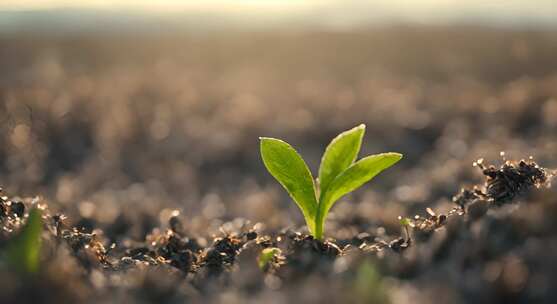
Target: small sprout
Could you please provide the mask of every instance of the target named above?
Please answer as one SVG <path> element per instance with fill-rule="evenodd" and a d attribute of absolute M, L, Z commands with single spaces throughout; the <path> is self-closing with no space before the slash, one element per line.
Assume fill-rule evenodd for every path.
<path fill-rule="evenodd" d="M 413 223 L 412 219 L 405 217 L 403 217 L 399 216 L 398 218 L 401 225 L 401 226 L 406 227 L 414 227 L 414 223 Z"/>
<path fill-rule="evenodd" d="M 271 263 L 280 256 L 281 252 L 280 248 L 272 247 L 270 248 L 266 248 L 262 250 L 258 258 L 258 267 L 263 271 L 266 269 L 268 269 L 268 265 Z"/>
<path fill-rule="evenodd" d="M 40 210 L 34 209 L 30 211 L 26 224 L 18 235 L 8 244 L 7 253 L 7 259 L 10 265 L 22 272 L 30 273 L 34 273 L 38 270 L 41 246 L 42 219 Z"/>
<path fill-rule="evenodd" d="M 352 129 L 342 133 L 332 140 L 326 149 L 319 169 L 318 188 L 309 169 L 303 159 L 292 146 L 282 140 L 264 137 L 260 138 L 261 144 L 261 153 L 264 164 L 273 177 L 284 187 L 301 210 L 303 214 L 310 233 L 317 239 L 322 240 L 325 221 L 329 211 L 336 201 L 345 195 L 355 190 L 384 170 L 398 162 L 403 156 L 398 153 L 385 153 L 373 155 L 355 161 L 359 152 L 366 126 L 362 124 Z"/>
<path fill-rule="evenodd" d="M 401 225 L 404 229 L 405 230 L 407 243 L 410 241 L 410 233 L 408 228 L 414 228 L 415 226 L 415 224 L 413 220 L 412 219 L 400 216 L 398 218 Z"/>

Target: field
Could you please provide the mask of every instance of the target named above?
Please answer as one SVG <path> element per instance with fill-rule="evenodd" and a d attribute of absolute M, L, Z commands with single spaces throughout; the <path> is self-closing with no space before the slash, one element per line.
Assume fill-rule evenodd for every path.
<path fill-rule="evenodd" d="M 348 32 L 215 32 L 203 34 L 168 33 L 161 35 L 117 34 L 23 35 L 0 37 L 0 185 L 5 196 L 0 203 L 0 251 L 10 247 L 22 225 L 21 221 L 35 205 L 43 209 L 43 227 L 39 269 L 34 274 L 19 270 L 0 259 L 0 303 L 183 303 L 347 303 L 552 303 L 557 295 L 553 285 L 557 278 L 557 190 L 550 183 L 557 164 L 557 37 L 554 31 L 494 29 L 477 27 L 417 27 L 395 26 Z M 362 123 L 368 125 L 360 156 L 394 150 L 405 155 L 402 161 L 335 205 L 327 223 L 325 243 L 311 239 L 295 204 L 266 170 L 259 154 L 259 136 L 284 138 L 299 150 L 315 175 L 324 149 L 336 134 Z M 282 251 L 258 268 L 258 256 L 265 247 L 280 247 Z M 417 216 L 415 228 L 404 229 L 397 218 Z M 481 157 L 484 165 L 472 166 Z"/>

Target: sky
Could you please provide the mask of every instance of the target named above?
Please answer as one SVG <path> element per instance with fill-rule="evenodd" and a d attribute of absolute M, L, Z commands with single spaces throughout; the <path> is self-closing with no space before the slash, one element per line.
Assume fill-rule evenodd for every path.
<path fill-rule="evenodd" d="M 314 19 L 325 25 L 343 27 L 357 26 L 363 23 L 388 21 L 422 23 L 451 23 L 463 21 L 470 23 L 476 22 L 492 24 L 557 26 L 557 0 L 407 0 L 239 0 L 76 0 L 0 0 L 0 11 L 9 12 L 50 10 L 64 8 L 88 9 L 124 12 L 135 12 L 161 14 L 192 13 L 213 14 L 242 20 L 249 17 L 258 18 L 270 18 L 274 20 L 292 20 L 292 17 L 300 19 Z"/>
<path fill-rule="evenodd" d="M 78 8 L 106 8 L 110 9 L 119 8 L 133 8 L 163 10 L 176 9 L 176 8 L 185 9 L 196 9 L 200 8 L 207 9 L 217 9 L 228 8 L 236 6 L 271 7 L 281 6 L 284 7 L 295 7 L 301 5 L 311 4 L 311 2 L 317 3 L 321 1 L 303 0 L 230 0 L 209 0 L 197 1 L 175 0 L 81 0 L 77 1 L 73 0 L 4 0 L 0 2 L 0 8 L 7 9 L 38 9 L 67 7 Z"/>

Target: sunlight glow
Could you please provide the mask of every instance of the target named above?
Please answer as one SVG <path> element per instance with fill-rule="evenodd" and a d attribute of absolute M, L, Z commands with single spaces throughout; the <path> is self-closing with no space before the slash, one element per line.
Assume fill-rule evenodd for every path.
<path fill-rule="evenodd" d="M 227 10 L 241 8 L 298 8 L 307 6 L 312 4 L 325 3 L 330 1 L 322 1 L 318 2 L 310 0 L 263 0 L 259 1 L 253 0 L 238 0 L 234 1 L 226 0 L 211 0 L 195 1 L 173 0 L 159 0 L 155 1 L 151 0 L 82 0 L 78 1 L 64 0 L 4 0 L 0 2 L 0 9 L 38 9 L 61 8 L 83 8 L 106 9 L 135 9 L 158 10 L 190 9 L 217 10 Z"/>
<path fill-rule="evenodd" d="M 304 20 L 318 20 L 321 24 L 344 27 L 363 23 L 389 21 L 398 21 L 424 23 L 450 23 L 464 20 L 471 23 L 479 21 L 490 24 L 542 24 L 557 25 L 557 11 L 553 0 L 526 1 L 522 0 L 497 0 L 493 1 L 475 0 L 462 1 L 458 0 L 198 0 L 43 0 L 0 0 L 0 11 L 36 10 L 68 8 L 105 10 L 124 12 L 145 12 L 158 14 L 163 13 L 171 14 L 178 13 L 206 13 L 235 18 L 248 22 L 252 18 L 282 20 L 293 17 Z"/>

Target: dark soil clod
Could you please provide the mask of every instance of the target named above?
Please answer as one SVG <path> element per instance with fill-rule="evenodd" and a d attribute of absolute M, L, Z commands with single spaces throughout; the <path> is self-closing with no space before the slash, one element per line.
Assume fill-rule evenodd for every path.
<path fill-rule="evenodd" d="M 472 189 L 462 189 L 460 193 L 453 197 L 453 201 L 464 210 L 468 205 L 478 199 L 485 199 L 496 205 L 501 205 L 510 201 L 518 195 L 522 194 L 533 187 L 539 187 L 547 182 L 548 178 L 548 174 L 546 170 L 542 168 L 532 160 L 527 161 L 523 160 L 517 162 L 506 161 L 503 165 L 498 168 L 492 165 L 486 167 L 482 163 L 483 159 L 475 163 L 486 177 L 486 180 L 482 190 L 477 186 Z"/>
<path fill-rule="evenodd" d="M 196 258 L 195 253 L 202 249 L 201 248 L 196 241 L 185 237 L 183 238 L 174 233 L 170 233 L 164 240 L 161 245 L 157 250 L 150 255 L 153 257 L 160 256 L 169 262 L 169 264 L 185 272 L 191 272 L 196 270 Z"/>
<path fill-rule="evenodd" d="M 399 238 L 397 238 L 389 243 L 389 248 L 390 248 L 395 252 L 400 253 L 409 247 L 410 247 L 411 243 L 411 239 Z"/>
<path fill-rule="evenodd" d="M 201 255 L 201 260 L 200 265 L 208 268 L 210 275 L 215 275 L 220 273 L 227 267 L 231 266 L 234 262 L 242 247 L 246 243 L 242 239 L 234 236 L 227 236 L 215 239 L 212 246 L 204 251 Z"/>
<path fill-rule="evenodd" d="M 523 193 L 534 186 L 538 187 L 547 181 L 547 176 L 546 171 L 538 166 L 534 161 L 527 162 L 522 160 L 517 164 L 508 161 L 497 170 L 493 165 L 488 168 L 483 168 L 483 173 L 489 178 L 486 182 L 486 194 L 495 204 L 500 205 L 511 200 L 516 196 Z"/>
<path fill-rule="evenodd" d="M 10 211 L 11 213 L 19 218 L 22 218 L 24 214 L 25 210 L 25 206 L 22 202 L 18 201 L 14 202 L 12 202 L 10 206 Z"/>

